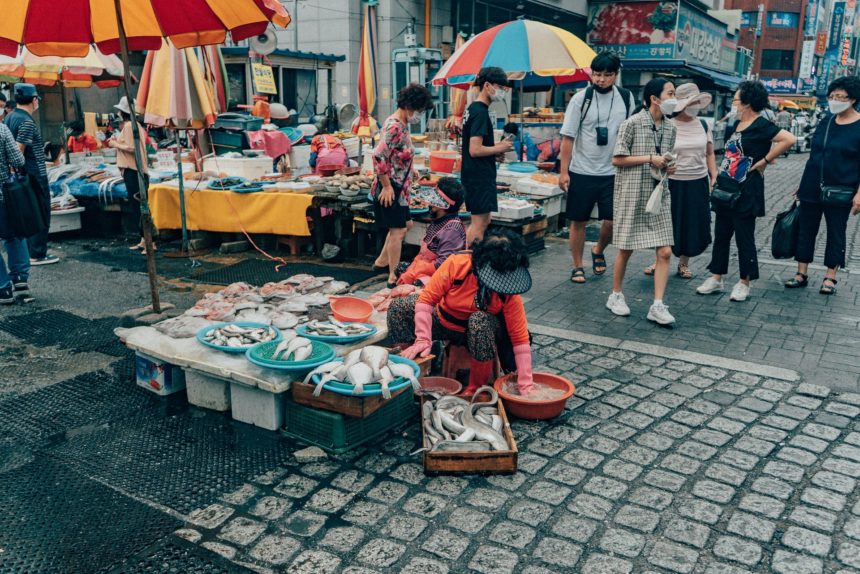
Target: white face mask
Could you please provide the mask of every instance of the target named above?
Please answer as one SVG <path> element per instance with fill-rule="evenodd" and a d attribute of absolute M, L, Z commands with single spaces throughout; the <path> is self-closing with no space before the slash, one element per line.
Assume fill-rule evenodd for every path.
<path fill-rule="evenodd" d="M 677 99 L 673 98 L 668 99 L 664 100 L 660 103 L 660 108 L 662 113 L 667 116 L 673 114 L 675 110 L 677 103 Z"/>
<path fill-rule="evenodd" d="M 828 103 L 829 109 L 832 114 L 837 115 L 849 109 L 852 105 L 850 101 L 841 101 L 829 100 Z"/>
<path fill-rule="evenodd" d="M 700 111 L 700 106 L 691 105 L 686 107 L 684 111 L 686 112 L 686 114 L 692 117 L 696 117 Z"/>
<path fill-rule="evenodd" d="M 493 87 L 494 92 L 490 97 L 492 102 L 500 102 L 505 101 L 506 96 L 505 92 L 500 89 Z"/>
<path fill-rule="evenodd" d="M 738 114 L 738 110 L 737 106 L 732 106 L 731 109 L 731 113 L 732 115 L 736 115 Z"/>
<path fill-rule="evenodd" d="M 410 115 L 408 119 L 409 123 L 413 124 L 417 124 L 421 123 L 423 115 L 422 113 L 418 112 L 414 112 L 414 113 Z"/>

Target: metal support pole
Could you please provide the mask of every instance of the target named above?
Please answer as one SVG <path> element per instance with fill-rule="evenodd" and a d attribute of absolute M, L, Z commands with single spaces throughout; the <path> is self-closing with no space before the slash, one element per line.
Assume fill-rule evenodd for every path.
<path fill-rule="evenodd" d="M 64 151 L 65 163 L 70 165 L 70 152 L 68 148 L 68 138 L 65 131 L 68 127 L 68 119 L 66 95 L 65 87 L 61 80 L 60 84 L 63 120 L 62 140 L 62 146 Z"/>
<path fill-rule="evenodd" d="M 182 148 L 179 135 L 179 130 L 174 130 L 177 149 L 177 164 L 179 188 L 179 200 L 181 220 L 181 231 L 182 235 L 181 246 L 181 252 L 186 253 L 190 253 L 188 233 L 186 219 L 186 212 L 184 182 L 182 160 Z"/>
<path fill-rule="evenodd" d="M 121 0 L 114 0 L 114 5 L 116 16 L 121 53 L 124 67 L 124 86 L 131 113 L 131 122 L 134 144 L 134 154 L 138 181 L 140 189 L 140 197 L 142 224 L 146 254 L 147 269 L 153 312 L 160 313 L 161 309 L 157 284 L 157 277 L 152 229 L 151 213 L 149 207 L 146 180 L 143 169 L 146 164 L 140 152 L 141 136 L 135 113 L 135 105 L 131 87 L 131 77 L 127 36 L 124 27 L 121 5 Z"/>

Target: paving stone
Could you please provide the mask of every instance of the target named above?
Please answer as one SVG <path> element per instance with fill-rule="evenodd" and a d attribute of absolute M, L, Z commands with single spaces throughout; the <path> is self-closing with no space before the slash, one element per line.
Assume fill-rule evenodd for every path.
<path fill-rule="evenodd" d="M 427 483 L 425 487 L 428 492 L 445 496 L 455 496 L 461 493 L 468 484 L 467 480 L 461 478 L 450 476 L 440 476 L 432 479 Z M 528 461 L 528 455 L 521 455 L 521 457 L 526 457 Z"/>
<path fill-rule="evenodd" d="M 690 409 L 703 414 L 711 416 L 717 414 L 720 410 L 720 406 L 712 402 L 698 398 L 691 401 L 688 401 L 685 406 Z"/>
<path fill-rule="evenodd" d="M 226 502 L 238 506 L 245 505 L 255 496 L 259 493 L 259 489 L 252 485 L 246 484 L 235 490 L 221 496 L 221 499 Z"/>
<path fill-rule="evenodd" d="M 780 443 L 785 440 L 788 435 L 788 433 L 784 431 L 763 425 L 754 425 L 747 430 L 749 436 L 768 442 L 775 443 Z"/>
<path fill-rule="evenodd" d="M 849 459 L 856 462 L 860 462 L 860 448 L 855 447 L 847 445 L 838 445 L 832 451 L 834 455 Z"/>
<path fill-rule="evenodd" d="M 825 411 L 850 418 L 856 418 L 860 413 L 860 408 L 842 403 L 832 403 L 825 406 Z"/>
<path fill-rule="evenodd" d="M 720 390 L 712 390 L 706 392 L 701 395 L 703 399 L 723 406 L 727 406 L 733 403 L 738 398 L 734 395 Z"/>
<path fill-rule="evenodd" d="M 366 496 L 371 499 L 386 503 L 393 504 L 399 501 L 408 491 L 408 487 L 400 483 L 391 481 L 382 481 L 367 492 Z"/>
<path fill-rule="evenodd" d="M 518 558 L 516 554 L 508 550 L 493 546 L 485 545 L 481 545 L 477 550 L 468 565 L 470 569 L 485 574 L 509 574 L 513 572 L 518 562 Z"/>
<path fill-rule="evenodd" d="M 642 467 L 634 464 L 628 463 L 618 460 L 609 460 L 603 467 L 603 472 L 608 476 L 627 481 L 635 480 L 641 473 L 643 471 Z"/>
<path fill-rule="evenodd" d="M 589 401 L 592 401 L 600 397 L 605 393 L 595 388 L 586 386 L 581 386 L 577 388 L 576 393 L 578 397 L 583 398 Z"/>
<path fill-rule="evenodd" d="M 640 505 L 647 508 L 652 508 L 658 510 L 663 510 L 669 506 L 673 500 L 673 495 L 658 489 L 647 487 L 639 487 L 628 496 L 629 501 Z"/>
<path fill-rule="evenodd" d="M 596 435 L 589 437 L 581 442 L 582 446 L 591 450 L 604 454 L 610 454 L 616 451 L 620 447 L 620 443 L 614 440 L 601 436 Z"/>
<path fill-rule="evenodd" d="M 711 530 L 706 526 L 680 518 L 675 518 L 670 520 L 663 532 L 663 536 L 669 539 L 701 549 L 705 547 Z"/>
<path fill-rule="evenodd" d="M 615 522 L 641 532 L 648 533 L 653 532 L 659 522 L 660 518 L 659 514 L 641 507 L 630 505 L 626 505 L 619 509 L 615 516 Z"/>
<path fill-rule="evenodd" d="M 782 550 L 777 550 L 774 554 L 772 562 L 772 571 L 778 574 L 821 574 L 823 571 L 823 562 L 819 559 L 813 558 Z"/>
<path fill-rule="evenodd" d="M 802 383 L 796 387 L 796 392 L 799 394 L 819 398 L 827 398 L 830 394 L 831 390 L 825 386 L 808 383 Z"/>
<path fill-rule="evenodd" d="M 598 432 L 610 438 L 620 441 L 625 441 L 637 433 L 636 429 L 621 424 L 613 423 L 607 423 L 609 424 L 604 424 L 599 427 Z"/>
<path fill-rule="evenodd" d="M 198 531 L 193 529 L 187 528 L 183 528 L 175 531 L 174 530 L 174 534 L 179 537 L 193 543 L 197 543 L 202 539 L 202 534 Z"/>
<path fill-rule="evenodd" d="M 664 418 L 671 410 L 671 409 L 659 403 L 652 400 L 648 400 L 639 403 L 634 409 L 636 411 L 656 419 Z"/>
<path fill-rule="evenodd" d="M 793 485 L 777 479 L 768 477 L 762 477 L 755 480 L 750 488 L 756 492 L 780 499 L 786 500 L 790 497 L 794 489 Z"/>
<path fill-rule="evenodd" d="M 568 444 L 572 444 L 578 441 L 583 436 L 583 432 L 569 427 L 565 425 L 560 425 L 548 430 L 544 435 L 549 439 Z"/>
<path fill-rule="evenodd" d="M 757 494 L 748 494 L 741 499 L 738 508 L 774 519 L 778 518 L 783 512 L 785 505 L 777 499 Z"/>
<path fill-rule="evenodd" d="M 406 549 L 404 546 L 393 541 L 385 539 L 374 539 L 367 543 L 358 553 L 358 560 L 375 567 L 382 568 L 388 567 L 394 564 L 402 555 Z"/>
<path fill-rule="evenodd" d="M 279 527 L 299 536 L 308 537 L 312 536 L 320 530 L 326 521 L 326 517 L 322 515 L 302 510 L 291 513 L 278 522 Z M 348 520 L 347 516 L 343 517 Z"/>
<path fill-rule="evenodd" d="M 842 511 L 846 503 L 846 497 L 828 490 L 809 487 L 804 490 L 800 498 L 804 502 L 838 512 Z"/>
<path fill-rule="evenodd" d="M 589 415 L 601 419 L 607 419 L 611 418 L 620 412 L 619 409 L 610 406 L 604 403 L 596 402 L 591 402 L 585 407 L 584 412 Z"/>
<path fill-rule="evenodd" d="M 586 477 L 587 473 L 583 469 L 570 465 L 560 463 L 551 467 L 544 474 L 545 478 L 569 485 L 573 486 L 578 484 Z"/>
<path fill-rule="evenodd" d="M 644 482 L 652 486 L 675 492 L 679 491 L 682 487 L 686 480 L 686 477 L 671 472 L 660 470 L 653 470 L 644 476 Z"/>
<path fill-rule="evenodd" d="M 658 455 L 658 453 L 651 449 L 639 446 L 633 445 L 627 447 L 615 456 L 638 465 L 647 465 L 654 461 Z"/>
<path fill-rule="evenodd" d="M 682 405 L 686 401 L 686 397 L 670 392 L 658 392 L 650 398 L 654 401 L 657 402 L 670 409 L 675 409 Z"/>
<path fill-rule="evenodd" d="M 325 478 L 333 474 L 339 470 L 340 466 L 337 462 L 315 462 L 314 463 L 306 464 L 300 467 L 302 472 L 312 477 L 319 478 Z"/>
<path fill-rule="evenodd" d="M 675 439 L 684 437 L 691 432 L 690 427 L 671 421 L 664 421 L 655 426 L 653 430 L 656 432 L 663 434 L 671 438 Z"/>
<path fill-rule="evenodd" d="M 747 513 L 735 511 L 728 522 L 727 531 L 754 540 L 764 543 L 769 542 L 773 535 L 775 530 L 775 524 L 771 521 L 763 519 Z"/>
<path fill-rule="evenodd" d="M 324 488 L 313 494 L 307 503 L 307 506 L 317 511 L 329 514 L 337 512 L 349 503 L 353 499 L 353 494 L 330 488 Z"/>
<path fill-rule="evenodd" d="M 263 537 L 258 544 L 251 550 L 249 554 L 251 558 L 273 565 L 279 565 L 286 564 L 292 556 L 296 554 L 301 547 L 301 543 L 297 540 L 291 537 L 282 535 L 271 535 Z"/>
<path fill-rule="evenodd" d="M 479 508 L 486 508 L 490 510 L 496 510 L 502 507 L 508 499 L 508 494 L 487 488 L 476 488 L 465 501 L 468 503 Z"/>
<path fill-rule="evenodd" d="M 678 513 L 684 517 L 699 521 L 710 525 L 714 525 L 718 522 L 723 511 L 723 507 L 719 505 L 697 498 L 688 496 L 681 499 L 677 507 Z"/>
<path fill-rule="evenodd" d="M 691 427 L 698 427 L 702 425 L 707 421 L 708 417 L 700 413 L 684 410 L 679 410 L 671 414 L 670 418 L 676 422 Z"/>
<path fill-rule="evenodd" d="M 336 556 L 326 552 L 313 550 L 302 552 L 290 566 L 289 570 L 290 574 L 331 574 L 337 571 L 340 565 L 341 560 Z"/>
<path fill-rule="evenodd" d="M 723 381 L 716 385 L 714 388 L 718 391 L 738 396 L 744 395 L 748 390 L 744 385 L 739 384 L 727 381 Z"/>
<path fill-rule="evenodd" d="M 587 494 L 579 494 L 568 504 L 567 509 L 578 515 L 599 520 L 604 520 L 612 507 L 612 503 L 600 497 Z"/>
<path fill-rule="evenodd" d="M 735 449 L 732 448 L 725 451 L 719 458 L 719 461 L 744 470 L 751 470 L 759 463 L 759 457 L 752 454 Z"/>
<path fill-rule="evenodd" d="M 414 463 L 407 463 L 401 465 L 388 475 L 392 478 L 415 485 L 419 484 L 424 481 L 425 477 L 422 466 Z"/>
<path fill-rule="evenodd" d="M 798 435 L 790 440 L 788 444 L 794 447 L 801 448 L 820 454 L 826 450 L 829 445 L 826 441 L 818 439 L 805 435 Z"/>
<path fill-rule="evenodd" d="M 216 528 L 229 518 L 236 510 L 219 504 L 213 504 L 205 508 L 193 511 L 188 517 L 189 522 L 198 526 L 209 529 Z"/>
<path fill-rule="evenodd" d="M 684 574 L 691 572 L 697 563 L 698 557 L 698 553 L 695 551 L 680 545 L 662 540 L 658 540 L 654 545 L 648 555 L 648 561 L 652 564 L 665 568 L 673 572 Z"/>
<path fill-rule="evenodd" d="M 598 522 L 584 518 L 579 517 L 564 513 L 556 520 L 552 524 L 551 530 L 554 534 L 568 538 L 584 544 L 588 542 L 594 534 L 598 526 Z"/>
<path fill-rule="evenodd" d="M 596 468 L 604 459 L 604 456 L 588 451 L 580 449 L 576 449 L 564 455 L 563 459 L 568 462 L 589 470 Z"/>
<path fill-rule="evenodd" d="M 332 485 L 348 492 L 356 493 L 361 491 L 373 481 L 373 477 L 371 474 L 362 472 L 357 470 L 347 470 L 337 475 L 332 481 Z"/>
<path fill-rule="evenodd" d="M 423 533 L 429 523 L 421 518 L 404 514 L 398 514 L 391 517 L 382 530 L 382 534 L 405 541 L 409 542 L 414 540 Z"/>
<path fill-rule="evenodd" d="M 328 547 L 343 553 L 349 552 L 364 540 L 365 534 L 363 530 L 353 527 L 337 527 L 327 530 L 325 535 L 319 543 L 322 546 Z"/>
<path fill-rule="evenodd" d="M 403 506 L 403 510 L 428 518 L 433 518 L 443 510 L 447 503 L 445 499 L 440 497 L 424 493 L 420 493 L 409 498 Z"/>
<path fill-rule="evenodd" d="M 524 548 L 529 545 L 536 536 L 536 532 L 534 529 L 524 525 L 507 521 L 502 521 L 493 528 L 488 537 L 490 541 L 520 549 Z"/>
<path fill-rule="evenodd" d="M 748 436 L 743 436 L 734 443 L 734 448 L 753 454 L 760 457 L 764 457 L 770 454 L 776 446 L 774 444 Z"/>
<path fill-rule="evenodd" d="M 856 568 L 860 568 L 860 545 L 854 543 L 847 542 L 840 544 L 837 550 L 837 559 L 846 565 Z"/>
<path fill-rule="evenodd" d="M 783 397 L 783 393 L 779 392 L 769 389 L 756 389 L 751 393 L 755 398 L 764 401 L 772 403 L 776 403 Z"/>
<path fill-rule="evenodd" d="M 487 514 L 468 508 L 463 507 L 454 509 L 451 513 L 448 521 L 448 525 L 453 528 L 472 534 L 476 534 L 481 530 L 489 523 L 491 516 Z"/>
<path fill-rule="evenodd" d="M 632 558 L 639 556 L 645 544 L 645 539 L 642 535 L 620 529 L 612 528 L 608 528 L 605 532 L 599 543 L 599 547 L 605 551 Z"/>
<path fill-rule="evenodd" d="M 808 409 L 792 405 L 781 404 L 774 410 L 774 414 L 800 420 L 804 420 L 808 418 L 812 411 Z"/>
<path fill-rule="evenodd" d="M 796 406 L 807 409 L 814 410 L 819 408 L 822 402 L 821 400 L 816 399 L 804 396 L 795 395 L 786 400 L 787 403 L 793 406 Z"/>
<path fill-rule="evenodd" d="M 361 501 L 352 505 L 342 517 L 347 521 L 356 524 L 367 526 L 375 524 L 386 514 L 388 507 L 377 503 Z"/>
<path fill-rule="evenodd" d="M 529 451 L 542 455 L 551 457 L 556 455 L 565 449 L 566 445 L 564 443 L 546 438 L 538 437 L 529 441 L 528 446 Z"/>
<path fill-rule="evenodd" d="M 855 539 L 860 540 L 860 519 L 854 518 L 846 522 L 843 528 L 844 533 L 848 536 Z"/>
<path fill-rule="evenodd" d="M 822 466 L 823 469 L 839 473 L 854 478 L 860 478 L 860 463 L 853 462 L 840 458 L 828 458 L 823 461 Z"/>
<path fill-rule="evenodd" d="M 635 440 L 637 444 L 644 447 L 660 451 L 668 450 L 672 446 L 673 442 L 671 438 L 651 432 L 638 435 Z"/>
<path fill-rule="evenodd" d="M 448 560 L 457 560 L 467 548 L 470 540 L 461 534 L 442 529 L 432 531 L 430 537 L 422 544 L 421 548 L 426 551 Z"/>
<path fill-rule="evenodd" d="M 287 468 L 280 467 L 266 472 L 254 478 L 253 481 L 262 485 L 271 485 L 277 482 L 285 475 L 291 471 Z"/>
<path fill-rule="evenodd" d="M 841 474 L 826 471 L 822 471 L 812 475 L 811 482 L 814 484 L 846 495 L 850 495 L 856 487 L 857 481 Z"/>
<path fill-rule="evenodd" d="M 235 544 L 241 546 L 246 546 L 256 539 L 265 531 L 266 527 L 264 523 L 242 517 L 237 517 L 226 524 L 218 534 L 218 538 Z"/>
<path fill-rule="evenodd" d="M 627 490 L 628 485 L 622 482 L 601 476 L 594 476 L 584 485 L 583 490 L 592 494 L 595 494 L 613 500 L 617 499 Z"/>
<path fill-rule="evenodd" d="M 291 498 L 304 498 L 317 487 L 318 483 L 316 480 L 298 475 L 291 475 L 274 488 L 275 492 L 282 494 Z"/>
<path fill-rule="evenodd" d="M 831 537 L 803 528 L 792 526 L 786 530 L 782 537 L 782 544 L 791 548 L 804 552 L 818 556 L 826 556 L 830 549 L 831 545 Z"/>
<path fill-rule="evenodd" d="M 805 470 L 802 466 L 780 461 L 769 461 L 764 467 L 762 472 L 776 477 L 782 478 L 790 482 L 795 483 L 800 482 L 803 478 Z"/>
<path fill-rule="evenodd" d="M 702 376 L 714 380 L 723 379 L 727 374 L 727 372 L 721 369 L 713 367 L 699 367 L 698 373 Z"/>
<path fill-rule="evenodd" d="M 210 541 L 206 541 L 201 544 L 201 546 L 231 561 L 236 555 L 237 551 L 234 547 L 216 542 Z"/>
<path fill-rule="evenodd" d="M 705 472 L 705 476 L 712 479 L 729 484 L 736 487 L 741 485 L 746 479 L 747 473 L 741 470 L 719 463 L 714 463 L 707 468 Z"/>
<path fill-rule="evenodd" d="M 566 497 L 570 494 L 571 489 L 556 484 L 544 481 L 538 481 L 526 492 L 526 496 L 553 505 L 558 505 L 563 502 Z"/>
<path fill-rule="evenodd" d="M 701 498 L 714 502 L 722 504 L 726 504 L 734 497 L 735 489 L 727 485 L 708 480 L 700 480 L 693 485 L 692 493 Z"/>
<path fill-rule="evenodd" d="M 762 383 L 763 388 L 771 389 L 784 394 L 789 391 L 793 388 L 793 384 L 783 381 L 769 379 Z"/>
<path fill-rule="evenodd" d="M 626 560 L 603 554 L 590 554 L 582 568 L 582 574 L 631 574 L 634 564 Z"/>
<path fill-rule="evenodd" d="M 801 505 L 797 505 L 791 512 L 789 519 L 798 524 L 808 528 L 812 528 L 826 532 L 834 532 L 837 515 L 829 511 L 823 509 Z"/>
<path fill-rule="evenodd" d="M 623 386 L 619 390 L 619 392 L 627 394 L 637 398 L 644 398 L 650 395 L 654 392 L 653 390 L 642 386 L 637 384 L 628 384 Z"/>
<path fill-rule="evenodd" d="M 661 461 L 660 466 L 669 470 L 686 475 L 691 475 L 697 472 L 697 471 L 701 465 L 701 463 L 694 459 L 677 454 L 669 454 Z"/>
<path fill-rule="evenodd" d="M 678 446 L 678 452 L 685 455 L 700 461 L 704 461 L 713 457 L 718 452 L 719 451 L 715 448 L 696 441 L 688 440 Z"/>
<path fill-rule="evenodd" d="M 732 438 L 732 436 L 723 432 L 705 429 L 696 432 L 692 435 L 691 439 L 716 447 L 721 447 L 728 443 Z"/>
<path fill-rule="evenodd" d="M 519 473 L 508 476 L 492 476 L 487 478 L 487 481 L 498 488 L 502 488 L 509 491 L 516 491 L 526 480 L 526 475 Z"/>
<path fill-rule="evenodd" d="M 548 537 L 542 539 L 532 554 L 547 563 L 567 569 L 572 568 L 578 563 L 582 553 L 581 547 L 566 540 Z"/>
<path fill-rule="evenodd" d="M 827 425 L 842 429 L 846 428 L 853 422 L 853 418 L 844 416 L 841 416 L 829 413 L 819 413 L 814 418 L 815 422 L 825 425 Z"/>
<path fill-rule="evenodd" d="M 638 402 L 636 398 L 627 394 L 617 393 L 612 394 L 604 397 L 602 401 L 616 408 L 623 410 L 628 409 Z"/>
<path fill-rule="evenodd" d="M 254 507 L 249 511 L 252 515 L 269 520 L 275 520 L 279 518 L 293 506 L 291 500 L 273 496 L 267 496 L 258 500 Z"/>
<path fill-rule="evenodd" d="M 777 458 L 805 466 L 810 466 L 816 463 L 818 459 L 816 455 L 805 450 L 791 447 L 784 447 L 776 453 Z"/>
<path fill-rule="evenodd" d="M 829 441 L 833 441 L 837 439 L 842 432 L 838 429 L 816 423 L 809 423 L 803 427 L 802 432 L 822 440 Z M 846 438 L 846 442 L 849 442 Z"/>
<path fill-rule="evenodd" d="M 449 569 L 447 565 L 438 561 L 423 557 L 414 557 L 409 563 L 405 565 L 401 571 L 401 574 L 449 574 Z"/>
<path fill-rule="evenodd" d="M 778 415 L 771 415 L 762 419 L 762 424 L 766 425 L 786 431 L 792 431 L 800 424 L 798 420 Z"/>
<path fill-rule="evenodd" d="M 845 438 L 845 442 L 856 446 L 860 445 L 860 432 L 850 432 Z"/>
<path fill-rule="evenodd" d="M 510 508 L 507 514 L 508 519 L 520 521 L 532 526 L 536 526 L 547 520 L 552 513 L 552 508 L 548 505 L 532 501 L 520 501 Z"/>
<path fill-rule="evenodd" d="M 729 560 L 735 561 L 750 566 L 755 566 L 761 560 L 762 552 L 761 547 L 757 544 L 748 540 L 730 536 L 722 536 L 716 540 L 713 549 L 714 555 Z"/>
<path fill-rule="evenodd" d="M 673 381 L 677 380 L 683 376 L 683 373 L 677 372 L 667 368 L 658 368 L 652 370 L 651 373 L 653 376 L 664 379 L 669 381 Z"/>

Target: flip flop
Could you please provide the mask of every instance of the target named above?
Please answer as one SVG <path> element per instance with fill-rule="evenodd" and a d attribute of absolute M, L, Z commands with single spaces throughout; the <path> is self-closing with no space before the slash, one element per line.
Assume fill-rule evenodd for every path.
<path fill-rule="evenodd" d="M 601 253 L 594 253 L 592 250 L 591 254 L 593 263 L 593 273 L 596 275 L 601 275 L 605 273 L 607 269 L 605 254 Z"/>
<path fill-rule="evenodd" d="M 571 274 L 570 281 L 575 284 L 583 284 L 586 282 L 586 278 L 584 268 L 578 267 L 573 269 Z"/>

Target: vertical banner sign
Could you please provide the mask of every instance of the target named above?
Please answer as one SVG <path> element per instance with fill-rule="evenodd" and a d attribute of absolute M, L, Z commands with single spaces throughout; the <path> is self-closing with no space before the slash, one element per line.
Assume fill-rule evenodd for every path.
<path fill-rule="evenodd" d="M 831 24 L 829 38 L 828 49 L 836 49 L 840 47 L 842 36 L 842 30 L 844 21 L 845 9 L 845 2 L 836 2 L 833 7 L 831 19 Z"/>
<path fill-rule="evenodd" d="M 758 14 L 755 33 L 756 37 L 761 37 L 762 31 L 762 24 L 764 13 L 764 4 L 758 4 Z"/>
<path fill-rule="evenodd" d="M 728 38 L 725 24 L 704 13 L 689 7 L 685 4 L 680 5 L 674 57 L 685 60 L 690 63 L 728 72 L 732 71 L 734 67 L 737 48 L 737 43 Z"/>
<path fill-rule="evenodd" d="M 252 63 L 252 70 L 253 82 L 257 93 L 264 94 L 277 94 L 277 90 L 272 67 L 258 63 Z"/>
<path fill-rule="evenodd" d="M 818 11 L 819 3 L 818 0 L 809 0 L 807 7 L 805 18 L 804 33 L 804 37 L 815 37 L 817 30 Z"/>
<path fill-rule="evenodd" d="M 811 40 L 804 40 L 802 47 L 802 51 L 799 70 L 799 77 L 802 79 L 807 79 L 811 77 L 814 57 L 815 45 L 815 41 Z"/>
<path fill-rule="evenodd" d="M 816 45 L 815 50 L 815 54 L 822 57 L 825 53 L 827 48 L 827 32 L 819 32 L 817 35 Z"/>
<path fill-rule="evenodd" d="M 848 64 L 851 48 L 851 39 L 849 35 L 844 35 L 840 56 L 840 64 L 844 66 Z"/>

